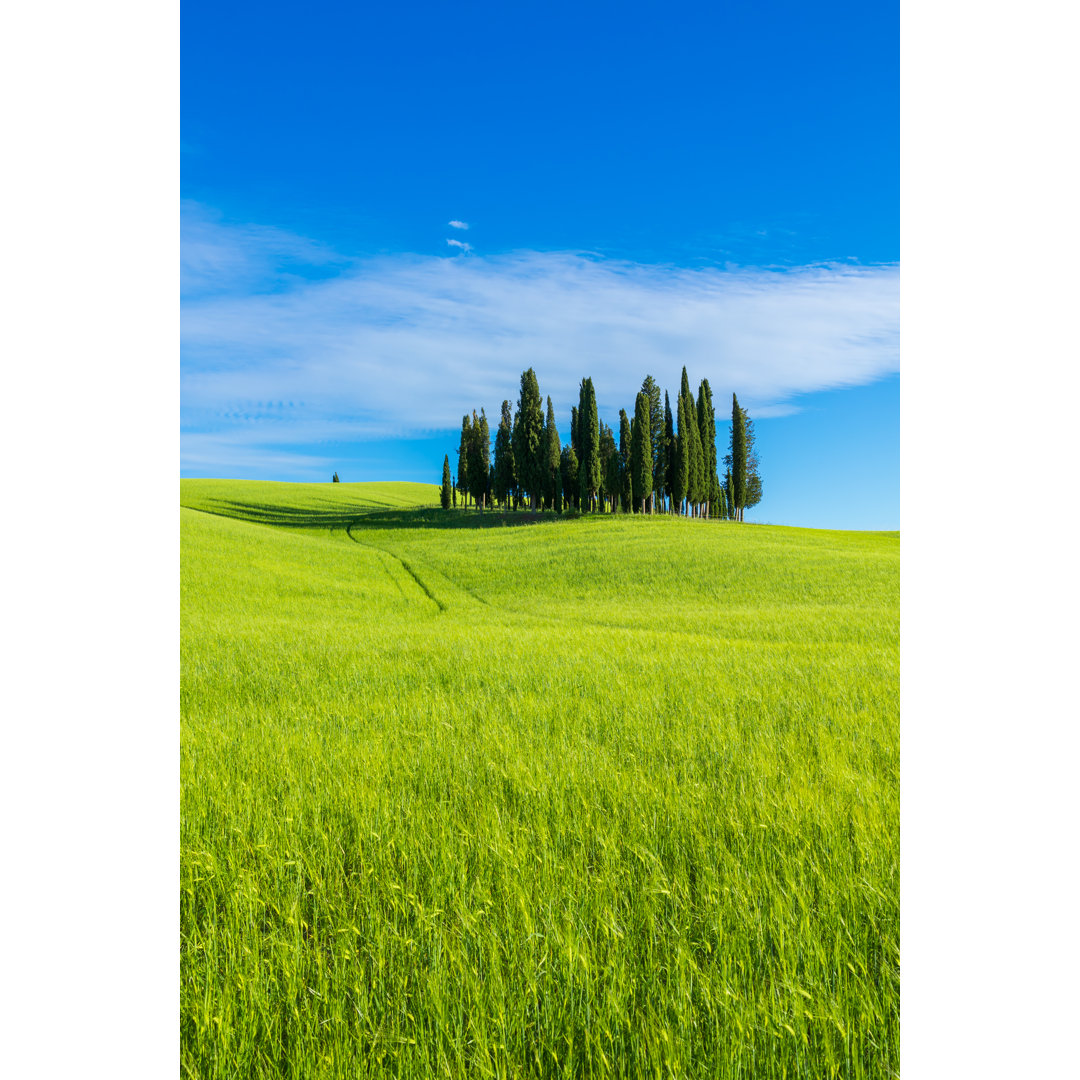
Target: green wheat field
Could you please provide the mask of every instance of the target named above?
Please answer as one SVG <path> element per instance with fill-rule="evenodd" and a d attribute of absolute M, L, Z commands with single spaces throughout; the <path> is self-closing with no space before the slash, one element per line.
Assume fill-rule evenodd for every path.
<path fill-rule="evenodd" d="M 899 534 L 822 531 L 644 516 L 540 517 L 440 510 L 435 484 L 299 484 L 181 480 L 181 1074 L 190 1077 L 891 1077 L 899 1074 Z"/>

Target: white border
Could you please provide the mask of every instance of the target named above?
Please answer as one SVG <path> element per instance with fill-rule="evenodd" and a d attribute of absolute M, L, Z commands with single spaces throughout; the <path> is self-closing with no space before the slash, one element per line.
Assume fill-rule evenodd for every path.
<path fill-rule="evenodd" d="M 5 854 L 0 916 L 5 927 L 2 1072 L 8 1076 L 174 1076 L 179 1062 L 178 455 L 178 281 L 179 13 L 176 3 L 69 3 L 6 6 L 0 33 L 0 98 L 4 103 L 4 419 L 3 424 L 6 660 L 0 781 Z"/>

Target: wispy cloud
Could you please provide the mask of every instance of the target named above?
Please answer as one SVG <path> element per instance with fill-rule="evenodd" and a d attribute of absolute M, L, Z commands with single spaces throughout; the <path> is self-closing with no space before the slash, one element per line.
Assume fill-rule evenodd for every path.
<path fill-rule="evenodd" d="M 449 226 L 456 229 L 465 230 L 469 230 L 469 224 L 465 222 L 456 219 L 449 222 Z"/>
<path fill-rule="evenodd" d="M 248 295 L 252 292 L 287 287 L 293 282 L 342 270 L 351 262 L 326 245 L 273 227 L 258 225 L 224 225 L 217 214 L 196 203 L 186 200 L 181 207 L 181 293 L 184 298 L 228 294 Z"/>
<path fill-rule="evenodd" d="M 466 253 L 470 252 L 472 250 L 472 246 L 465 242 L 452 238 L 447 238 L 446 242 L 448 245 L 459 249 Z"/>
<path fill-rule="evenodd" d="M 898 266 L 813 266 L 795 270 L 697 269 L 602 259 L 581 253 L 525 251 L 466 259 L 410 255 L 347 259 L 299 237 L 257 227 L 226 227 L 198 211 L 192 226 L 185 216 L 182 247 L 189 287 L 182 305 L 182 448 L 186 460 L 226 468 L 265 449 L 276 454 L 324 440 L 356 440 L 457 427 L 463 413 L 482 404 L 495 417 L 502 398 L 516 399 L 520 372 L 531 365 L 564 423 L 583 375 L 593 377 L 601 413 L 611 423 L 621 406 L 629 408 L 646 372 L 674 392 L 685 364 L 693 384 L 708 376 L 718 403 L 735 391 L 757 417 L 794 411 L 798 394 L 867 383 L 898 370 Z"/>

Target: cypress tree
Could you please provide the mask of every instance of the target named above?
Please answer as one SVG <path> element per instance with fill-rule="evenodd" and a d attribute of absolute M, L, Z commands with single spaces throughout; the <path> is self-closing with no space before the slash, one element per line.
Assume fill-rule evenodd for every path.
<path fill-rule="evenodd" d="M 661 495 L 665 495 L 670 499 L 669 512 L 674 512 L 676 504 L 673 494 L 672 485 L 677 465 L 677 446 L 671 409 L 667 391 L 665 391 L 664 420 L 664 442 L 663 451 L 665 463 L 664 478 L 664 486 L 659 490 Z"/>
<path fill-rule="evenodd" d="M 468 503 L 469 484 L 468 480 L 469 452 L 472 440 L 471 426 L 469 417 L 466 413 L 463 417 L 461 434 L 458 451 L 457 486 L 463 497 L 463 506 L 467 509 Z"/>
<path fill-rule="evenodd" d="M 636 508 L 640 503 L 641 512 L 645 514 L 647 505 L 652 493 L 652 462 L 649 401 L 647 394 L 643 391 L 637 395 L 634 419 L 631 432 L 631 466 L 634 504 Z"/>
<path fill-rule="evenodd" d="M 508 506 L 511 495 L 515 485 L 515 467 L 512 444 L 511 402 L 505 399 L 502 403 L 500 422 L 495 441 L 493 497 L 504 506 Z"/>
<path fill-rule="evenodd" d="M 444 455 L 444 462 L 440 498 L 442 509 L 447 510 L 451 507 L 452 494 L 451 490 L 452 486 L 450 466 L 449 465 L 448 455 Z"/>
<path fill-rule="evenodd" d="M 563 493 L 563 497 L 567 507 L 578 508 L 579 488 L 579 466 L 576 454 L 572 446 L 567 445 L 562 448 L 561 461 L 561 474 Z"/>
<path fill-rule="evenodd" d="M 718 486 L 717 471 L 716 438 L 715 413 L 711 395 L 711 389 L 707 378 L 700 382 L 696 411 L 703 453 L 705 517 L 709 516 L 709 505 Z"/>
<path fill-rule="evenodd" d="M 602 489 L 606 503 L 611 512 L 615 511 L 619 497 L 621 477 L 620 472 L 619 454 L 612 429 L 601 421 L 600 449 L 601 467 L 603 482 Z"/>
<path fill-rule="evenodd" d="M 489 491 L 490 471 L 490 436 L 489 425 L 483 408 L 481 408 L 479 424 L 476 428 L 475 438 L 477 445 L 477 476 L 481 485 L 480 492 L 481 499 L 480 504 L 481 511 L 486 508 Z"/>
<path fill-rule="evenodd" d="M 730 450 L 733 502 L 733 507 L 736 520 L 742 520 L 742 511 L 745 504 L 746 488 L 746 466 L 747 462 L 745 416 L 737 401 L 737 397 L 733 392 L 732 401 L 732 419 L 730 437 Z"/>
<path fill-rule="evenodd" d="M 653 512 L 655 508 L 654 503 L 657 494 L 662 496 L 663 488 L 663 452 L 664 416 L 661 404 L 661 389 L 651 375 L 647 375 L 643 381 L 641 391 L 647 395 L 651 452 L 650 469 L 652 480 L 648 511 Z M 660 473 L 660 483 L 657 483 L 658 469 Z"/>
<path fill-rule="evenodd" d="M 579 455 L 579 491 L 582 508 L 591 511 L 593 507 L 593 500 L 600 486 L 599 427 L 595 394 L 591 378 L 586 378 L 581 381 L 579 404 L 578 435 L 581 448 Z"/>
<path fill-rule="evenodd" d="M 725 493 L 725 499 L 727 520 L 735 520 L 734 486 L 731 468 L 729 467 L 726 474 Z"/>
<path fill-rule="evenodd" d="M 681 394 L 677 400 L 678 430 L 675 443 L 676 447 L 676 459 L 671 482 L 673 509 L 678 513 L 683 513 L 683 501 L 687 498 L 689 479 L 689 457 L 690 453 L 688 431 L 690 425 L 687 420 L 686 400 Z"/>
<path fill-rule="evenodd" d="M 579 408 L 576 406 L 572 406 L 571 415 L 571 432 L 570 445 L 574 451 L 576 456 L 580 459 L 579 422 Z"/>
<path fill-rule="evenodd" d="M 649 445 L 649 400 L 644 391 L 639 391 L 634 402 L 634 420 L 630 428 L 630 467 L 631 483 L 634 493 L 634 513 L 644 513 L 652 481 L 652 454 Z"/>
<path fill-rule="evenodd" d="M 545 439 L 544 476 L 545 497 L 552 510 L 562 509 L 555 504 L 559 499 L 561 485 L 560 481 L 561 453 L 559 438 L 551 398 L 547 396 L 547 412 L 544 433 Z"/>
<path fill-rule="evenodd" d="M 338 474 L 335 470 L 332 477 L 332 482 L 335 483 L 340 483 L 339 479 Z"/>
<path fill-rule="evenodd" d="M 685 403 L 687 422 L 688 466 L 688 484 L 687 488 L 688 498 L 696 515 L 706 495 L 704 454 L 697 421 L 697 411 L 693 397 L 689 396 Z"/>
<path fill-rule="evenodd" d="M 452 505 L 456 510 L 457 502 L 457 488 L 456 483 L 452 483 Z"/>
<path fill-rule="evenodd" d="M 760 475 L 760 462 L 755 445 L 755 433 L 753 421 L 743 409 L 745 425 L 747 463 L 746 472 L 746 486 L 744 508 L 751 508 L 760 503 L 763 495 L 762 481 Z"/>
<path fill-rule="evenodd" d="M 686 461 L 687 471 L 685 493 L 688 515 L 692 515 L 695 507 L 699 501 L 702 477 L 704 470 L 700 444 L 700 435 L 697 429 L 695 402 L 691 390 L 685 365 L 681 373 L 680 399 L 683 403 L 682 409 L 686 418 L 686 426 L 684 432 L 682 411 L 679 420 L 679 436 L 684 444 L 683 451 Z"/>
<path fill-rule="evenodd" d="M 487 473 L 482 472 L 480 456 L 480 437 L 479 420 L 475 410 L 473 410 L 469 434 L 469 440 L 467 460 L 467 475 L 469 479 L 469 489 L 475 506 L 480 509 L 482 494 L 482 482 L 481 477 Z"/>
<path fill-rule="evenodd" d="M 542 442 L 543 428 L 543 414 L 540 394 L 535 372 L 530 367 L 521 376 L 519 400 L 512 438 L 518 484 L 528 494 L 535 510 L 542 495 L 544 468 L 544 459 Z"/>
<path fill-rule="evenodd" d="M 625 410 L 620 409 L 620 426 L 619 459 L 620 481 L 619 489 L 621 506 L 624 513 L 629 513 L 633 511 L 632 471 L 631 464 L 632 442 L 632 434 L 631 425 Z"/>

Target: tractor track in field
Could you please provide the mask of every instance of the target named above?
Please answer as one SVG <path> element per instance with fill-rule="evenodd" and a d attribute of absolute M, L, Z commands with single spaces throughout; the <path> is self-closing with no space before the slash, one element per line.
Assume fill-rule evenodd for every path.
<path fill-rule="evenodd" d="M 346 526 L 346 532 L 351 540 L 361 546 L 388 556 L 397 562 L 412 579 L 422 591 L 437 607 L 441 613 L 447 610 L 444 602 L 437 597 L 409 563 L 399 556 L 385 548 L 359 540 L 352 532 L 354 522 Z"/>

